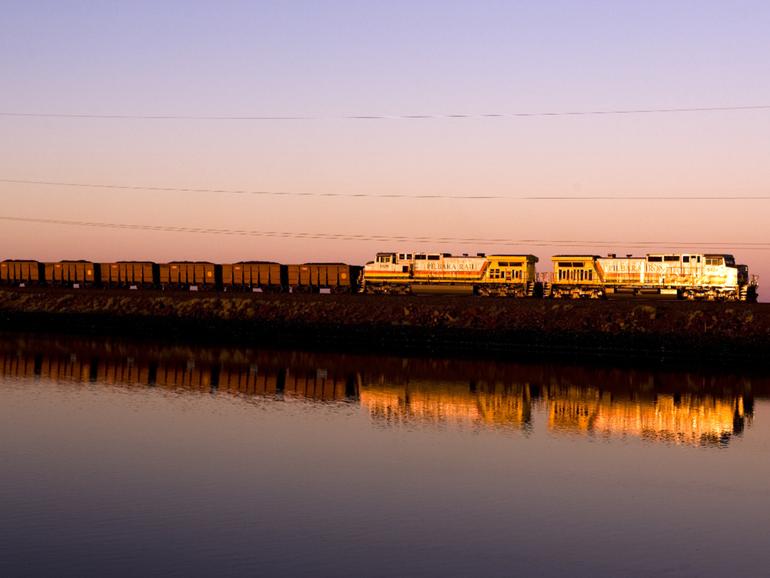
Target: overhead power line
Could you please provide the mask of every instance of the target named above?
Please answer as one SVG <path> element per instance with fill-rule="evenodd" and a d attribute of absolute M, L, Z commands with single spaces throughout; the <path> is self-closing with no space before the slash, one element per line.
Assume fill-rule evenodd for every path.
<path fill-rule="evenodd" d="M 211 235 L 242 236 L 248 237 L 327 240 L 346 241 L 370 241 L 394 243 L 436 244 L 447 243 L 472 243 L 480 245 L 535 246 L 551 247 L 656 248 L 662 247 L 695 249 L 704 248 L 723 250 L 735 248 L 765 250 L 770 250 L 770 242 L 737 242 L 733 241 L 711 242 L 601 240 L 575 240 L 527 239 L 438 236 L 363 234 L 346 233 L 296 232 L 240 229 L 141 224 L 78 220 L 55 219 L 0 215 L 0 221 L 36 224 L 119 230 L 130 230 Z"/>
<path fill-rule="evenodd" d="M 80 183 L 64 182 L 9 179 L 0 179 L 0 183 L 85 188 L 121 190 L 163 192 L 215 193 L 219 194 L 265 196 L 331 197 L 392 198 L 423 199 L 439 198 L 444 199 L 500 199 L 506 197 L 495 195 L 461 195 L 389 193 L 378 194 L 368 193 L 354 193 L 282 191 L 246 190 L 210 188 L 172 187 L 142 186 L 138 185 L 115 185 L 99 183 Z"/>
<path fill-rule="evenodd" d="M 357 114 L 324 116 L 308 115 L 192 115 L 170 114 L 108 114 L 0 111 L 1 117 L 36 118 L 80 119 L 126 120 L 183 120 L 206 121 L 302 121 L 325 120 L 415 120 L 438 119 L 482 119 L 505 118 L 546 117 L 619 115 L 694 113 L 770 110 L 770 104 L 759 105 L 682 107 L 666 108 L 654 107 L 619 109 L 578 110 L 525 112 L 431 114 L 399 114 L 395 115 L 375 114 Z"/>
<path fill-rule="evenodd" d="M 282 191 L 244 190 L 236 189 L 146 186 L 142 185 L 120 185 L 110 184 L 16 179 L 0 179 L 0 183 L 62 187 L 138 191 L 160 192 L 210 193 L 217 194 L 292 197 L 325 197 L 403 199 L 448 199 L 471 200 L 522 200 L 545 201 L 590 200 L 615 201 L 686 200 L 719 201 L 754 200 L 770 200 L 770 195 L 635 195 L 623 196 L 601 195 L 537 195 L 447 194 L 370 193 L 361 193 Z"/>

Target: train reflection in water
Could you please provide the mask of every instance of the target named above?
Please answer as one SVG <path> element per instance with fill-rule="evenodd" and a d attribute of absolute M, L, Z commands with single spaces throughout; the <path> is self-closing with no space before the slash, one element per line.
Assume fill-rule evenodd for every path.
<path fill-rule="evenodd" d="M 409 359 L 236 349 L 169 347 L 102 341 L 6 337 L 0 340 L 0 377 L 35 378 L 78 384 L 96 383 L 127 387 L 138 386 L 277 399 L 293 398 L 318 401 L 359 404 L 377 424 L 395 427 L 449 426 L 482 429 L 531 430 L 537 413 L 551 432 L 605 436 L 626 436 L 675 444 L 723 446 L 752 422 L 754 395 L 766 395 L 770 388 L 768 378 L 618 369 L 420 359 Z"/>

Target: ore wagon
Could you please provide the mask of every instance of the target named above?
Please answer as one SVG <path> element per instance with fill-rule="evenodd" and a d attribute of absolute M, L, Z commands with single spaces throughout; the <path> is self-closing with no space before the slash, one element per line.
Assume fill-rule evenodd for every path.
<path fill-rule="evenodd" d="M 221 266 L 208 262 L 200 262 L 181 261 L 159 264 L 159 284 L 162 289 L 185 289 L 193 291 L 206 290 L 216 290 L 221 283 Z"/>
<path fill-rule="evenodd" d="M 225 291 L 253 291 L 260 290 L 264 292 L 279 292 L 286 283 L 282 274 L 282 267 L 279 263 L 254 261 L 252 262 L 241 262 L 222 265 L 222 285 Z"/>
<path fill-rule="evenodd" d="M 357 278 L 361 268 L 341 263 L 306 263 L 302 264 L 287 265 L 287 285 L 294 292 L 319 292 L 324 289 L 334 293 L 346 293 L 354 291 L 357 285 Z"/>
<path fill-rule="evenodd" d="M 29 284 L 39 284 L 44 278 L 45 273 L 43 264 L 37 261 L 27 260 L 5 260 L 0 263 L 0 283 L 10 285 L 21 286 L 25 286 Z"/>
<path fill-rule="evenodd" d="M 158 284 L 159 266 L 152 262 L 125 261 L 110 263 L 100 263 L 100 279 L 101 285 L 105 288 L 152 288 Z"/>
<path fill-rule="evenodd" d="M 44 275 L 46 284 L 52 286 L 79 288 L 87 286 L 91 286 L 98 282 L 100 275 L 100 271 L 99 264 L 88 261 L 61 261 L 52 263 L 44 263 Z"/>

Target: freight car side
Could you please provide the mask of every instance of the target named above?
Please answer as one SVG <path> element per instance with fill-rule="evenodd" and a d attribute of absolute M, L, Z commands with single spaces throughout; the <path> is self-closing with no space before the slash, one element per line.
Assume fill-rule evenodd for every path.
<path fill-rule="evenodd" d="M 284 271 L 286 267 L 276 262 L 242 261 L 235 263 L 222 265 L 222 286 L 225 291 L 248 291 L 279 292 L 287 285 Z"/>
<path fill-rule="evenodd" d="M 158 285 L 159 266 L 153 262 L 123 261 L 109 263 L 100 263 L 100 283 L 103 288 L 126 288 L 135 289 L 142 288 L 149 289 Z"/>
<path fill-rule="evenodd" d="M 97 284 L 100 278 L 100 264 L 88 261 L 62 261 L 54 262 L 44 263 L 44 275 L 45 283 L 50 286 L 77 288 L 88 287 Z"/>
<path fill-rule="evenodd" d="M 18 286 L 24 287 L 28 285 L 36 285 L 44 281 L 45 271 L 43 264 L 37 261 L 29 260 L 5 260 L 0 263 L 0 284 Z"/>
<path fill-rule="evenodd" d="M 221 266 L 210 262 L 200 262 L 181 261 L 159 264 L 159 285 L 161 289 L 184 289 L 192 291 L 208 291 L 217 290 L 221 285 Z"/>
<path fill-rule="evenodd" d="M 323 289 L 333 293 L 347 293 L 354 292 L 357 286 L 357 279 L 361 268 L 341 263 L 304 263 L 287 265 L 287 285 L 292 292 L 318 293 Z"/>

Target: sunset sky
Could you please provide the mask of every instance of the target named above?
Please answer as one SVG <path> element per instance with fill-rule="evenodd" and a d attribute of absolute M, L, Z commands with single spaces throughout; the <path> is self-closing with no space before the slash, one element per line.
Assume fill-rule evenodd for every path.
<path fill-rule="evenodd" d="M 88 259 L 340 261 L 363 263 L 379 250 L 536 253 L 544 270 L 550 269 L 549 256 L 558 252 L 635 253 L 672 249 L 729 251 L 770 283 L 770 7 L 767 2 L 587 2 L 309 1 L 303 2 L 85 1 L 3 2 L 0 33 L 0 179 L 137 187 L 130 190 L 0 182 L 1 217 L 286 233 L 288 237 L 148 231 L 0 220 L 0 258 Z M 523 116 L 514 114 L 765 106 L 746 110 Z M 144 190 L 140 187 L 351 195 L 335 197 Z M 621 200 L 628 197 L 729 197 L 715 200 Z M 329 238 L 338 235 L 383 237 L 378 240 Z M 319 239 L 295 238 L 299 233 L 320 234 Z M 231 117 L 294 117 L 256 120 Z M 379 119 L 354 119 L 350 116 L 385 116 Z M 736 196 L 766 198 L 729 200 Z"/>

